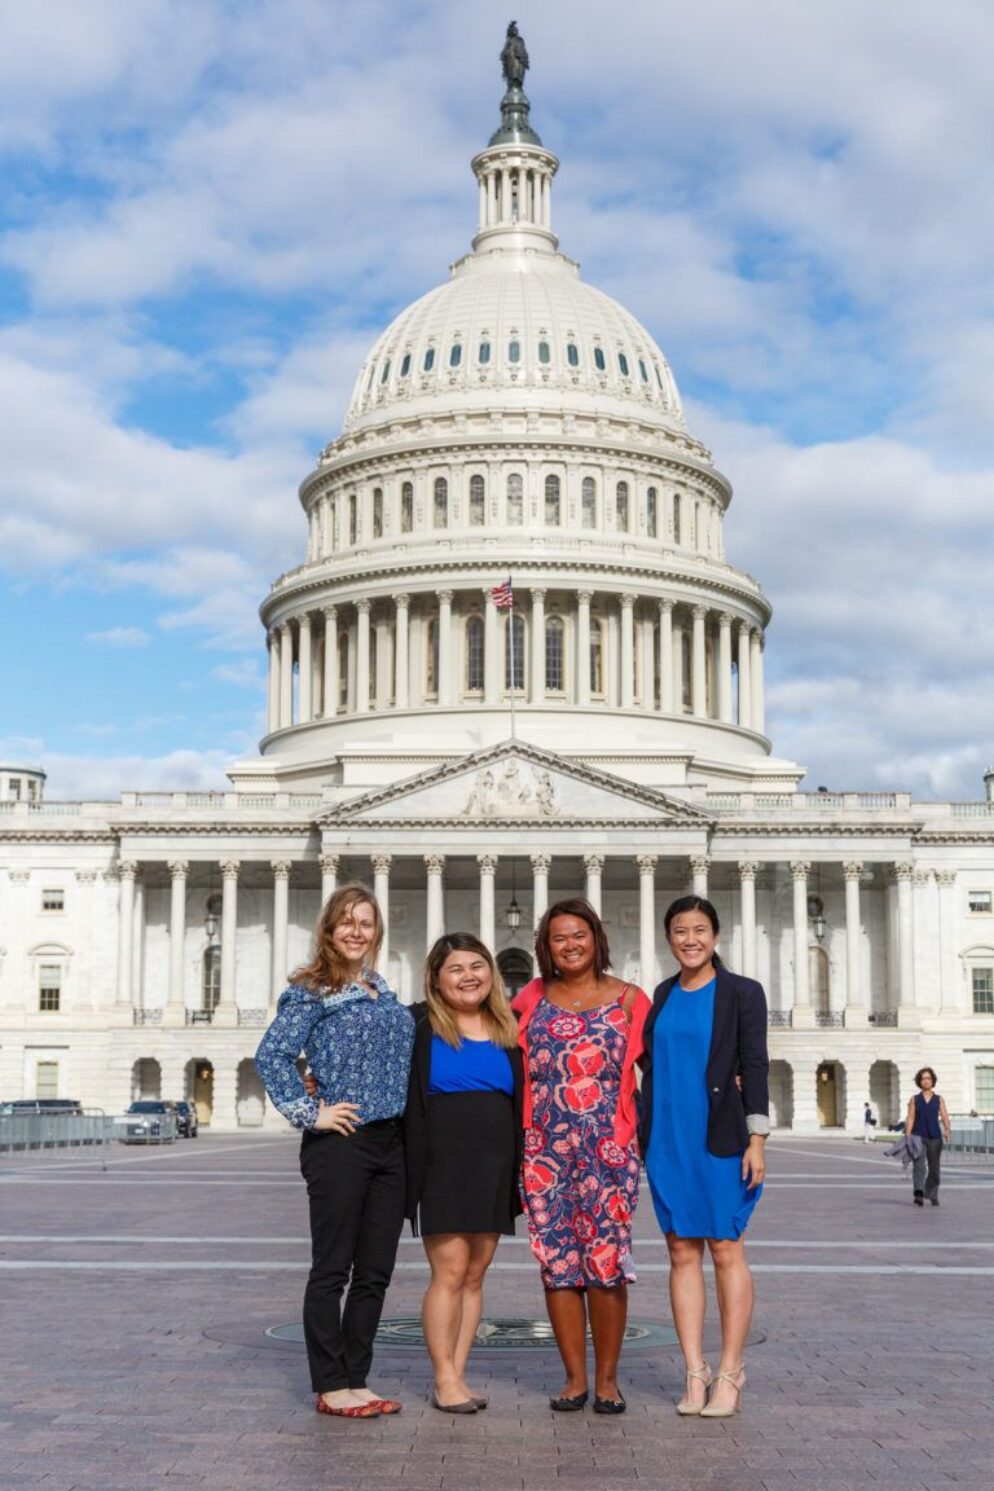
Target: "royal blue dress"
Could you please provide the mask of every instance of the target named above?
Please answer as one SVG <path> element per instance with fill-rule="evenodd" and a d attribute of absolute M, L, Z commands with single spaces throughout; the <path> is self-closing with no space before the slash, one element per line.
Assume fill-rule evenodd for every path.
<path fill-rule="evenodd" d="M 749 1192 L 741 1176 L 741 1156 L 717 1157 L 706 1148 L 709 1111 L 706 1072 L 711 1043 L 716 979 L 692 992 L 675 983 L 655 1023 L 653 1034 L 653 1117 L 646 1171 L 657 1219 L 662 1230 L 682 1238 L 737 1239 L 745 1231 L 763 1186 Z"/>

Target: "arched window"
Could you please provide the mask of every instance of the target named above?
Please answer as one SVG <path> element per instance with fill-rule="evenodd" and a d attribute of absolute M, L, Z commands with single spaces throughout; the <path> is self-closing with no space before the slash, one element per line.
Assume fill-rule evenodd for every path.
<path fill-rule="evenodd" d="M 491 357 L 491 342 L 484 340 L 479 344 L 478 359 L 480 365 L 485 365 L 489 364 Z"/>
<path fill-rule="evenodd" d="M 391 365 L 389 358 L 384 364 L 380 380 L 381 385 L 386 383 L 388 381 Z"/>
<path fill-rule="evenodd" d="M 338 694 L 337 707 L 342 710 L 347 709 L 348 688 L 349 642 L 347 630 L 339 632 L 338 641 Z"/>
<path fill-rule="evenodd" d="M 592 617 L 590 626 L 589 686 L 592 695 L 597 696 L 604 694 L 603 665 L 603 633 L 602 622 Z"/>
<path fill-rule="evenodd" d="M 451 368 L 458 368 L 461 362 L 462 346 L 458 343 L 454 343 L 450 349 L 449 360 L 449 364 Z"/>
<path fill-rule="evenodd" d="M 409 375 L 411 364 L 411 355 L 408 351 L 403 357 L 400 370 L 400 377 L 403 378 Z"/>
<path fill-rule="evenodd" d="M 575 343 L 571 342 L 567 344 L 567 360 L 570 367 L 577 367 L 579 364 L 579 353 L 578 348 Z"/>
<path fill-rule="evenodd" d="M 564 653 L 564 623 L 561 617 L 552 616 L 547 619 L 546 626 L 545 655 L 545 688 L 552 692 L 562 692 L 565 688 Z"/>
<path fill-rule="evenodd" d="M 647 489 L 646 500 L 646 521 L 648 537 L 655 539 L 658 535 L 658 497 L 657 490 L 653 485 Z"/>
<path fill-rule="evenodd" d="M 202 962 L 201 1008 L 204 1012 L 212 1013 L 220 1001 L 221 987 L 221 945 L 212 942 L 204 951 Z"/>
<path fill-rule="evenodd" d="M 482 692 L 484 685 L 484 622 L 482 616 L 474 615 L 468 618 L 465 625 L 465 687 L 468 692 Z"/>
<path fill-rule="evenodd" d="M 638 363 L 642 380 L 644 383 L 648 384 L 650 380 L 648 370 L 645 362 L 641 357 Z"/>
<path fill-rule="evenodd" d="M 540 364 L 549 364 L 551 359 L 551 354 L 549 342 L 543 340 L 538 343 L 538 359 Z"/>
<path fill-rule="evenodd" d="M 482 526 L 485 521 L 485 483 L 482 475 L 476 474 L 470 478 L 469 489 L 469 522 L 471 526 Z"/>
<path fill-rule="evenodd" d="M 561 487 L 560 478 L 556 475 L 550 474 L 545 479 L 544 489 L 545 495 L 545 521 L 548 526 L 559 526 L 561 521 Z"/>
<path fill-rule="evenodd" d="M 676 491 L 673 496 L 673 540 L 675 545 L 682 545 L 682 519 L 681 515 L 682 499 L 682 494 Z"/>
<path fill-rule="evenodd" d="M 657 382 L 661 392 L 665 392 L 663 380 L 660 368 L 659 368 L 658 364 L 654 364 L 654 366 Z"/>
<path fill-rule="evenodd" d="M 508 352 L 508 359 L 510 363 L 515 364 L 520 363 L 520 344 L 518 340 L 513 340 L 509 343 Z"/>
<path fill-rule="evenodd" d="M 349 544 L 354 546 L 357 542 L 358 536 L 358 520 L 357 497 L 355 493 L 349 495 Z"/>
<path fill-rule="evenodd" d="M 438 669 L 439 649 L 438 644 L 439 630 L 437 618 L 433 617 L 427 621 L 425 637 L 425 691 L 428 696 L 438 696 Z"/>
<path fill-rule="evenodd" d="M 523 522 L 523 479 L 521 474 L 510 474 L 507 480 L 507 522 L 509 526 L 521 526 Z"/>
<path fill-rule="evenodd" d="M 401 532 L 406 533 L 413 531 L 414 499 L 413 482 L 407 481 L 402 484 L 401 493 Z"/>
<path fill-rule="evenodd" d="M 429 347 L 425 353 L 423 363 L 423 371 L 427 372 L 431 371 L 434 365 L 435 355 L 435 348 Z"/>
<path fill-rule="evenodd" d="M 595 347 L 594 352 L 594 361 L 596 369 L 601 372 L 606 371 L 606 361 L 603 349 L 599 347 Z"/>
<path fill-rule="evenodd" d="M 586 529 L 596 529 L 597 508 L 596 493 L 596 484 L 594 478 L 588 476 L 583 479 L 581 490 L 581 519 L 582 527 Z"/>
<path fill-rule="evenodd" d="M 448 524 L 448 483 L 445 477 L 436 477 L 434 484 L 433 525 L 437 528 L 445 528 Z"/>
<path fill-rule="evenodd" d="M 619 531 L 629 532 L 630 509 L 628 482 L 619 481 L 616 488 L 616 524 Z"/>
<path fill-rule="evenodd" d="M 525 668 L 524 658 L 525 640 L 525 632 L 524 621 L 520 615 L 512 612 L 509 616 L 505 632 L 505 688 L 509 690 L 520 690 L 524 688 Z"/>
<path fill-rule="evenodd" d="M 618 363 L 621 374 L 625 377 L 629 377 L 629 366 L 627 357 L 623 352 L 618 352 Z"/>
<path fill-rule="evenodd" d="M 379 538 L 383 536 L 383 491 L 378 487 L 373 490 L 373 518 L 372 522 L 374 538 Z"/>

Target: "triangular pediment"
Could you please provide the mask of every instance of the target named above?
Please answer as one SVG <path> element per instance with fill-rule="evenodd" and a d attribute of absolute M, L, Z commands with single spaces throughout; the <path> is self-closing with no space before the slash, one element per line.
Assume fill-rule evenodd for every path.
<path fill-rule="evenodd" d="M 367 794 L 334 808 L 321 818 L 322 824 L 376 824 L 529 825 L 639 823 L 706 828 L 711 815 L 663 793 L 514 740 L 505 742 Z"/>

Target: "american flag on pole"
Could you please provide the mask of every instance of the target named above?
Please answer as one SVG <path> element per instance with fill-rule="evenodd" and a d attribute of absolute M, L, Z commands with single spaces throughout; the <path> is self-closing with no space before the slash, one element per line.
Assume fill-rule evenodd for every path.
<path fill-rule="evenodd" d="M 492 588 L 490 592 L 490 596 L 498 610 L 513 608 L 513 589 L 512 580 L 509 575 L 506 581 Z"/>

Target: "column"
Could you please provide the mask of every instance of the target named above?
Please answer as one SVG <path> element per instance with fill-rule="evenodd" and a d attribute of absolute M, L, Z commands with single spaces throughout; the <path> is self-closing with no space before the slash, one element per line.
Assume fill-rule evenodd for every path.
<path fill-rule="evenodd" d="M 750 652 L 751 676 L 751 721 L 752 729 L 761 734 L 765 733 L 765 712 L 763 658 L 763 636 L 760 628 L 752 632 Z"/>
<path fill-rule="evenodd" d="M 220 989 L 219 1002 L 215 1009 L 213 1019 L 216 1024 L 233 1026 L 237 1019 L 235 995 L 237 913 L 237 892 L 240 861 L 236 859 L 228 859 L 221 862 L 222 882 L 221 951 Z"/>
<path fill-rule="evenodd" d="M 628 592 L 620 596 L 621 612 L 621 628 L 620 661 L 621 672 L 620 687 L 620 708 L 625 709 L 633 708 L 634 682 L 634 620 L 633 616 L 634 596 Z"/>
<path fill-rule="evenodd" d="M 519 222 L 528 220 L 526 200 L 526 179 L 527 173 L 525 167 L 519 167 L 516 174 L 517 182 L 517 219 Z"/>
<path fill-rule="evenodd" d="M 916 1025 L 917 1021 L 915 1008 L 914 965 L 913 887 L 914 865 L 909 862 L 895 863 L 894 870 L 897 888 L 898 937 L 898 1026 Z"/>
<path fill-rule="evenodd" d="M 428 854 L 424 856 L 427 873 L 427 902 L 426 939 L 429 949 L 444 931 L 444 917 L 443 876 L 445 859 L 443 855 Z"/>
<path fill-rule="evenodd" d="M 738 862 L 738 869 L 740 880 L 740 892 L 742 947 L 742 971 L 745 976 L 751 978 L 757 978 L 757 943 L 755 882 L 759 866 L 758 861 L 747 859 Z"/>
<path fill-rule="evenodd" d="M 751 696 L 751 653 L 750 630 L 746 623 L 740 622 L 738 629 L 738 724 L 742 729 L 750 729 L 752 725 Z"/>
<path fill-rule="evenodd" d="M 501 170 L 501 221 L 507 223 L 511 221 L 511 194 L 510 169 L 504 166 Z"/>
<path fill-rule="evenodd" d="M 729 613 L 723 612 L 719 614 L 718 655 L 718 717 L 723 722 L 732 724 L 732 656 L 731 633 L 732 618 Z"/>
<path fill-rule="evenodd" d="M 270 1001 L 273 1005 L 286 987 L 288 970 L 287 963 L 288 924 L 289 916 L 289 884 L 292 862 L 286 859 L 276 859 L 270 862 L 274 877 L 271 973 L 270 987 L 271 991 Z"/>
<path fill-rule="evenodd" d="M 333 606 L 325 607 L 323 709 L 324 718 L 334 717 L 337 712 L 339 700 L 339 657 L 337 623 L 337 608 Z"/>
<path fill-rule="evenodd" d="M 482 175 L 479 179 L 479 231 L 481 231 L 487 226 L 487 192 L 485 179 Z"/>
<path fill-rule="evenodd" d="M 604 863 L 604 856 L 593 854 L 584 857 L 584 863 L 586 871 L 586 898 L 597 913 L 601 914 L 602 898 L 602 874 Z"/>
<path fill-rule="evenodd" d="M 394 698 L 395 708 L 406 710 L 409 706 L 409 594 L 402 594 L 395 595 L 395 675 Z"/>
<path fill-rule="evenodd" d="M 267 633 L 268 665 L 267 733 L 271 733 L 279 727 L 280 692 L 280 648 L 279 633 L 276 628 L 269 628 Z"/>
<path fill-rule="evenodd" d="M 684 653 L 683 645 L 684 631 L 682 623 L 674 621 L 672 628 L 673 644 L 673 673 L 674 713 L 683 714 L 686 708 L 685 701 Z"/>
<path fill-rule="evenodd" d="M 542 221 L 542 175 L 536 170 L 533 174 L 532 187 L 531 220 L 534 224 L 540 225 Z"/>
<path fill-rule="evenodd" d="M 643 710 L 655 711 L 655 628 L 651 617 L 643 616 L 639 621 L 637 627 L 638 644 L 639 648 L 640 706 Z"/>
<path fill-rule="evenodd" d="M 663 713 L 675 713 L 674 690 L 673 641 L 673 601 L 663 599 L 659 604 L 660 689 L 660 708 Z"/>
<path fill-rule="evenodd" d="M 545 613 L 544 604 L 546 592 L 543 588 L 531 589 L 532 612 L 530 703 L 541 703 L 545 702 Z"/>
<path fill-rule="evenodd" d="M 189 865 L 186 860 L 177 859 L 168 862 L 171 879 L 169 953 L 169 979 L 167 1001 L 164 1019 L 167 1024 L 182 1025 L 185 1020 L 184 963 L 186 919 L 186 894 Z"/>
<path fill-rule="evenodd" d="M 283 622 L 280 627 L 280 693 L 279 724 L 280 728 L 289 728 L 293 722 L 293 640 L 290 622 Z"/>
<path fill-rule="evenodd" d="M 387 977 L 388 973 L 390 948 L 389 943 L 389 876 L 393 857 L 389 854 L 376 854 L 371 857 L 374 874 L 374 894 L 379 906 L 384 929 L 377 967 L 382 976 Z"/>
<path fill-rule="evenodd" d="M 699 855 L 690 857 L 690 863 L 692 874 L 692 895 L 703 898 L 708 898 L 708 874 L 711 863 L 710 858 L 706 855 Z"/>
<path fill-rule="evenodd" d="M 707 612 L 706 607 L 698 605 L 693 607 L 692 656 L 692 712 L 697 717 L 705 717 L 707 713 L 706 661 L 706 634 L 705 627 Z"/>
<path fill-rule="evenodd" d="M 145 974 L 144 956 L 145 952 L 146 919 L 145 904 L 145 883 L 140 867 L 135 880 L 133 911 L 132 1001 L 134 1008 L 144 1008 Z"/>
<path fill-rule="evenodd" d="M 655 897 L 654 876 L 657 856 L 649 854 L 637 855 L 636 862 L 639 872 L 640 977 L 643 988 L 651 994 L 656 982 L 655 913 Z"/>
<path fill-rule="evenodd" d="M 118 867 L 120 882 L 118 920 L 117 999 L 118 1006 L 131 1008 L 133 1001 L 133 969 L 135 881 L 139 866 L 135 860 L 121 860 Z"/>
<path fill-rule="evenodd" d="M 577 603 L 577 637 L 576 662 L 575 698 L 578 705 L 588 705 L 590 701 L 590 679 L 591 675 L 590 652 L 590 606 L 593 592 L 585 590 L 576 591 Z M 607 660 L 603 656 L 600 664 L 606 672 Z"/>
<path fill-rule="evenodd" d="M 498 611 L 488 588 L 484 593 L 485 603 L 484 662 L 484 702 L 490 705 L 497 704 L 499 694 Z"/>
<path fill-rule="evenodd" d="M 484 854 L 476 856 L 479 867 L 479 904 L 480 908 L 479 935 L 481 941 L 493 951 L 495 946 L 496 930 L 495 905 L 495 877 L 498 860 L 497 856 L 492 854 Z"/>
<path fill-rule="evenodd" d="M 542 181 L 542 227 L 549 228 L 551 224 L 551 178 L 547 176 L 543 176 Z"/>
<path fill-rule="evenodd" d="M 547 908 L 549 892 L 548 879 L 551 866 L 551 856 L 540 853 L 530 855 L 533 875 L 533 923 L 536 928 Z"/>
<path fill-rule="evenodd" d="M 323 907 L 336 889 L 339 866 L 339 856 L 334 854 L 321 854 L 319 861 L 321 872 L 321 901 Z"/>
<path fill-rule="evenodd" d="M 845 889 L 846 970 L 846 989 L 845 1026 L 866 1026 L 867 1014 L 861 988 L 861 935 L 860 878 L 863 868 L 863 862 L 854 860 L 842 863 Z"/>
<path fill-rule="evenodd" d="M 942 1013 L 959 1012 L 959 962 L 956 949 L 957 943 L 957 924 L 955 890 L 957 875 L 955 870 L 941 869 L 936 871 L 939 901 L 940 949 L 940 1009 Z"/>
<path fill-rule="evenodd" d="M 792 861 L 789 866 L 793 884 L 793 944 L 794 990 L 793 1024 L 812 1027 L 814 1022 L 810 999 L 808 913 L 807 901 L 808 897 L 807 880 L 810 870 L 810 862 Z"/>
<path fill-rule="evenodd" d="M 300 723 L 308 723 L 312 717 L 312 624 L 310 614 L 305 612 L 298 620 L 298 646 L 299 668 L 298 680 L 299 692 L 298 697 L 299 705 L 298 714 Z"/>
<path fill-rule="evenodd" d="M 439 609 L 438 620 L 438 702 L 440 706 L 449 706 L 452 701 L 451 687 L 452 625 L 451 607 L 454 593 L 450 590 L 439 590 L 437 596 Z"/>
<path fill-rule="evenodd" d="M 371 602 L 367 597 L 356 602 L 357 616 L 357 654 L 356 677 L 356 713 L 365 713 L 369 711 L 370 697 L 370 612 Z"/>
<path fill-rule="evenodd" d="M 495 171 L 489 171 L 485 176 L 486 192 L 487 216 L 486 221 L 488 226 L 493 226 L 496 221 L 496 175 Z"/>

